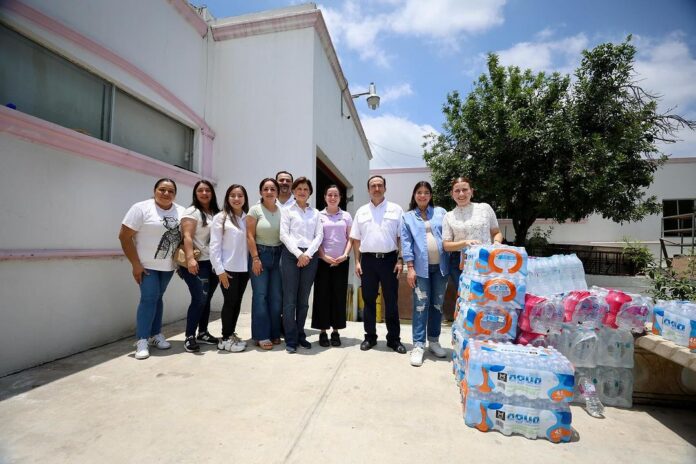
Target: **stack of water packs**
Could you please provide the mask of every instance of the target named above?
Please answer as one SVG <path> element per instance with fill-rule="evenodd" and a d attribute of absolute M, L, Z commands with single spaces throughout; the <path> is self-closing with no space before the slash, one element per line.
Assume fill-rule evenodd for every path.
<path fill-rule="evenodd" d="M 585 376 L 595 384 L 600 400 L 606 405 L 622 407 L 632 407 L 634 344 L 633 332 L 642 332 L 653 303 L 650 298 L 618 291 L 594 287 L 588 291 L 571 291 L 563 297 L 564 322 L 560 333 L 549 333 L 548 338 L 548 345 L 554 346 L 570 360 L 576 368 L 576 379 Z M 582 402 L 576 385 L 575 401 Z"/>
<path fill-rule="evenodd" d="M 559 352 L 552 348 L 541 348 L 475 340 L 470 340 L 463 355 L 463 374 L 460 384 L 465 424 L 481 431 L 498 430 L 506 435 L 519 434 L 531 439 L 546 438 L 555 443 L 570 441 L 572 433 L 571 424 L 572 417 L 568 404 L 573 399 L 574 377 L 574 366 Z"/>
<path fill-rule="evenodd" d="M 526 288 L 527 254 L 524 248 L 497 245 L 495 246 L 479 246 L 469 247 L 463 254 L 463 270 L 459 283 L 455 322 L 455 328 L 461 330 L 463 338 L 470 338 L 505 341 L 515 340 L 518 321 L 517 309 L 523 308 Z"/>

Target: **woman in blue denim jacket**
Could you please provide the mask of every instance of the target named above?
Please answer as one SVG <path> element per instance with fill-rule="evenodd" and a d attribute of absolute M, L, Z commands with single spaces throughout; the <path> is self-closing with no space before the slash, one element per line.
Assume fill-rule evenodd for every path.
<path fill-rule="evenodd" d="M 408 211 L 402 217 L 401 230 L 402 255 L 408 269 L 407 282 L 413 290 L 413 311 L 412 326 L 414 347 L 409 360 L 412 366 L 422 366 L 427 332 L 429 351 L 439 358 L 444 358 L 447 354 L 438 342 L 441 331 L 442 309 L 449 271 L 449 258 L 442 245 L 442 221 L 446 211 L 442 208 L 433 206 L 431 185 L 425 181 L 420 181 L 414 187 Z"/>

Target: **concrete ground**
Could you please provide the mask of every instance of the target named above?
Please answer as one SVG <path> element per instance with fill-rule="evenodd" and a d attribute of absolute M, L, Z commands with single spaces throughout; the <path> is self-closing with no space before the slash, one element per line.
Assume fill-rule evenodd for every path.
<path fill-rule="evenodd" d="M 439 360 L 428 355 L 422 368 L 410 367 L 407 355 L 400 355 L 385 347 L 383 323 L 378 347 L 368 352 L 359 351 L 363 325 L 352 322 L 342 333 L 344 346 L 337 348 L 314 347 L 289 356 L 280 346 L 267 353 L 253 346 L 243 353 L 222 353 L 210 345 L 197 355 L 183 351 L 183 322 L 164 328 L 174 347 L 166 351 L 153 350 L 151 358 L 139 362 L 133 358 L 132 340 L 123 340 L 0 379 L 0 462 L 83 463 L 177 462 L 188 463 L 229 462 L 250 463 L 442 463 L 446 462 L 621 463 L 696 463 L 696 412 L 644 406 L 630 410 L 607 408 L 605 420 L 590 418 L 581 407 L 572 407 L 575 434 L 573 443 L 560 444 L 491 432 L 483 433 L 465 426 L 449 359 Z M 240 336 L 249 337 L 250 316 L 243 313 L 238 324 Z M 220 334 L 219 314 L 214 314 L 210 332 Z M 410 326 L 402 325 L 403 340 L 410 350 Z M 319 333 L 309 329 L 309 341 L 317 342 Z M 448 347 L 449 331 L 444 328 L 441 340 Z"/>

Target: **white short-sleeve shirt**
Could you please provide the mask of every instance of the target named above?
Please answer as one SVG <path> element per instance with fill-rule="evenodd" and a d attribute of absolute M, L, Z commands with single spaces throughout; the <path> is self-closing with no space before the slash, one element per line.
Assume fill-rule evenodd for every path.
<path fill-rule="evenodd" d="M 192 219 L 197 222 L 193 242 L 194 247 L 200 250 L 201 254 L 199 260 L 202 261 L 209 260 L 210 225 L 213 219 L 213 215 L 207 214 L 206 215 L 207 226 L 203 227 L 202 215 L 206 213 L 203 213 L 193 205 L 185 209 L 182 219 Z"/>
<path fill-rule="evenodd" d="M 491 229 L 498 229 L 499 225 L 494 211 L 487 203 L 471 203 L 464 207 L 457 207 L 453 210 L 446 213 L 443 219 L 442 234 L 443 241 L 479 240 L 484 245 L 492 244 L 491 235 Z"/>
<path fill-rule="evenodd" d="M 134 204 L 127 212 L 122 222 L 125 226 L 137 232 L 134 237 L 137 253 L 143 268 L 159 271 L 172 271 L 177 267 L 172 257 L 181 240 L 180 219 L 184 212 L 184 208 L 174 203 L 168 210 L 163 210 L 157 206 L 154 199 L 150 199 Z"/>
<path fill-rule="evenodd" d="M 380 204 L 376 206 L 371 202 L 362 206 L 357 210 L 353 222 L 350 235 L 352 239 L 360 240 L 360 253 L 386 253 L 398 250 L 398 239 L 400 235 L 400 222 L 403 214 L 403 210 L 398 204 L 390 202 L 385 199 Z"/>

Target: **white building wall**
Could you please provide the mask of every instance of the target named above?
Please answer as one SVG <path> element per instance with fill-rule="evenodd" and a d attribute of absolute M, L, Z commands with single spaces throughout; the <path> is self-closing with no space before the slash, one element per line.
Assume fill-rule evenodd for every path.
<path fill-rule="evenodd" d="M 4 219 L 0 236 L 0 250 L 119 250 L 118 233 L 122 218 L 133 203 L 151 197 L 156 176 L 86 158 L 66 150 L 55 149 L 41 143 L 31 143 L 0 130 L 0 195 L 3 199 L 0 213 Z M 126 258 L 124 257 L 0 261 L 0 336 L 9 346 L 8 355 L 0 356 L 0 375 L 67 355 L 133 334 L 139 293 Z M 146 72 L 160 85 L 172 92 L 198 114 L 203 115 L 205 103 L 205 41 L 165 0 L 148 2 L 95 0 L 43 1 L 28 0 L 23 3 L 116 53 L 122 58 Z M 0 2 L 0 13 L 7 23 L 53 51 L 81 65 L 195 129 L 200 129 L 185 114 L 136 77 L 86 48 L 84 43 L 71 42 L 4 8 Z M 174 276 L 165 298 L 165 323 L 184 317 L 189 300 L 188 291 L 181 280 Z M 187 206 L 190 202 L 192 187 L 180 183 L 176 202 Z"/>
<path fill-rule="evenodd" d="M 133 203 L 151 197 L 156 178 L 25 141 L 0 133 L 0 197 L 4 199 L 0 210 L 4 219 L 0 236 L 0 249 L 119 249 L 118 233 L 123 216 Z M 0 375 L 60 357 L 133 334 L 139 291 L 132 277 L 130 265 L 124 257 L 18 261 L 0 261 L 0 336 L 9 346 L 8 355 L 0 357 Z M 184 282 L 174 277 L 165 299 L 165 321 L 169 322 L 185 316 L 189 298 Z M 189 204 L 192 189 L 180 184 L 177 201 L 182 204 Z"/>
<path fill-rule="evenodd" d="M 353 196 L 353 200 L 348 206 L 349 213 L 354 214 L 358 207 L 366 203 L 369 199 L 366 186 L 366 181 L 369 176 L 369 158 L 356 127 L 360 122 L 353 119 L 348 119 L 344 116 L 348 114 L 347 103 L 343 107 L 343 115 L 341 111 L 341 89 L 322 45 L 319 35 L 315 31 L 314 36 L 314 99 L 316 103 L 314 107 L 314 135 L 315 145 L 326 158 L 322 159 L 342 181 L 346 182 L 348 189 L 348 197 Z"/>
<path fill-rule="evenodd" d="M 659 256 L 659 239 L 661 235 L 661 222 L 662 214 L 646 216 L 642 221 L 622 224 L 607 220 L 598 215 L 592 215 L 580 223 L 548 224 L 541 224 L 542 229 L 552 225 L 553 231 L 549 241 L 556 243 L 565 243 L 610 246 L 622 246 L 624 235 L 632 240 L 642 242 L 649 247 L 655 256 Z M 655 195 L 660 203 L 663 200 L 696 198 L 696 158 L 675 158 L 670 160 L 660 169 L 655 174 L 655 180 L 648 190 L 647 196 Z M 514 233 L 510 224 L 508 236 L 514 239 Z M 679 250 L 675 248 L 668 250 L 671 254 Z"/>
<path fill-rule="evenodd" d="M 218 181 L 217 194 L 222 195 L 231 183 L 240 183 L 246 187 L 252 203 L 258 199 L 258 186 L 261 179 L 274 176 L 277 171 L 287 170 L 297 177 L 304 175 L 313 180 L 315 171 L 313 135 L 313 48 L 314 32 L 312 28 L 295 30 L 226 40 L 214 43 L 213 89 L 210 94 L 211 124 L 216 132 L 213 172 Z"/>

